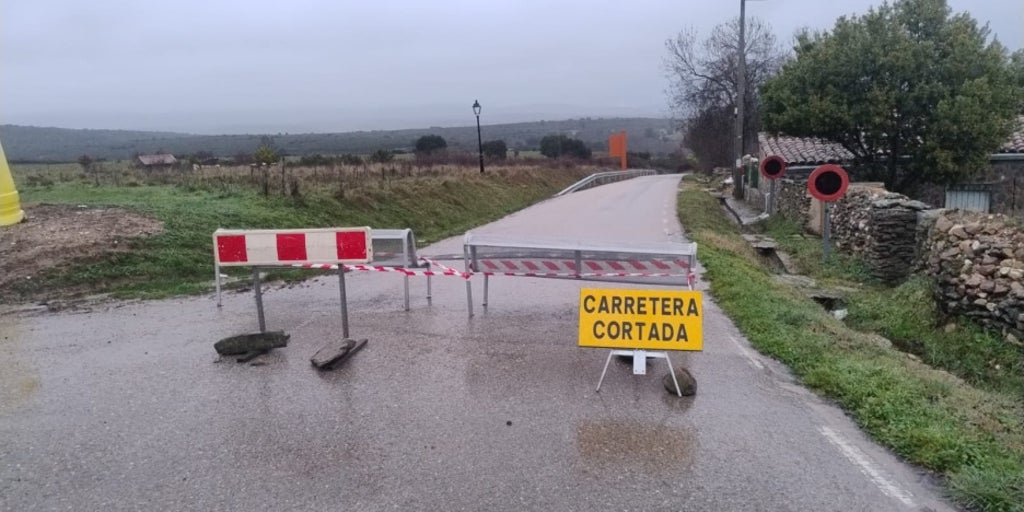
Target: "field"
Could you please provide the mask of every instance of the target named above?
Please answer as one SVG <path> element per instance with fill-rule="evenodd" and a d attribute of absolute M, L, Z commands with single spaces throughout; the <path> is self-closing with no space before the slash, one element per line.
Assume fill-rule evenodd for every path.
<path fill-rule="evenodd" d="M 376 228 L 413 228 L 421 245 L 462 232 L 543 199 L 598 169 L 564 162 L 545 167 L 538 165 L 490 166 L 483 175 L 477 167 L 450 165 L 418 166 L 411 161 L 353 167 L 222 167 L 161 171 L 138 170 L 122 163 L 101 163 L 86 173 L 76 164 L 11 166 L 29 220 L 0 233 L 0 245 L 8 248 L 6 272 L 28 275 L 0 287 L 3 302 L 45 301 L 96 293 L 111 293 L 119 297 L 157 297 L 210 290 L 212 279 L 212 232 L 218 228 L 281 228 L 367 225 Z M 33 228 L 40 231 L 39 241 L 56 232 L 107 232 L 107 244 L 91 239 L 88 247 L 72 249 L 57 247 L 46 254 L 62 257 L 36 272 L 10 264 L 16 257 L 9 247 L 26 252 L 30 245 L 10 242 Z M 163 229 L 156 235 L 129 237 L 117 232 L 115 222 L 98 223 L 88 227 L 58 226 L 75 216 L 41 218 L 43 209 L 53 204 L 121 212 L 119 216 L 137 215 L 158 223 Z M 301 271 L 283 271 L 271 277 L 297 279 L 310 275 Z M 61 239 L 88 239 L 84 236 Z"/>

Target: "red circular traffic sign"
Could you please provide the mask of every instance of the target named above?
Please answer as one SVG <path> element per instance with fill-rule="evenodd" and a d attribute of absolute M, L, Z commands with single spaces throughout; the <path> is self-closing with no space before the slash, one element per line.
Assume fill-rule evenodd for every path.
<path fill-rule="evenodd" d="M 786 171 L 787 165 L 786 161 L 782 157 L 775 155 L 766 158 L 760 163 L 759 170 L 761 175 L 768 179 L 777 179 L 782 177 Z"/>
<path fill-rule="evenodd" d="M 822 201 L 827 202 L 836 201 L 845 194 L 849 184 L 849 178 L 845 170 L 840 166 L 833 164 L 826 164 L 816 168 L 811 174 L 808 180 L 808 189 L 812 196 Z"/>

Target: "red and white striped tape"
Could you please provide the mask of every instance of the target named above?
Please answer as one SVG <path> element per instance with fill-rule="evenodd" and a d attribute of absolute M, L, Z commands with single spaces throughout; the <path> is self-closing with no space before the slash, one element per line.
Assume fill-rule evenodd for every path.
<path fill-rule="evenodd" d="M 444 269 L 440 271 L 415 269 L 411 269 L 400 267 L 365 265 L 341 265 L 344 270 L 349 271 L 390 272 L 399 273 L 409 276 L 451 276 L 462 277 L 468 279 L 471 275 L 440 265 Z M 299 268 L 327 270 L 337 270 L 340 266 L 329 264 L 293 264 L 292 267 Z"/>
<path fill-rule="evenodd" d="M 425 257 L 421 257 L 420 260 L 426 262 L 429 266 L 433 266 L 441 269 L 443 275 L 449 275 L 462 277 L 465 279 L 469 279 L 474 274 L 471 272 L 464 272 L 444 265 L 438 262 Z"/>

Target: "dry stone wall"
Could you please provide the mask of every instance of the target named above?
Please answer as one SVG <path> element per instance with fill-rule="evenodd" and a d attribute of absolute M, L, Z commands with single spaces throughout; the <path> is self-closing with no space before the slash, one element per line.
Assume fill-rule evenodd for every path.
<path fill-rule="evenodd" d="M 929 209 L 928 205 L 899 194 L 871 188 L 861 189 L 852 189 L 833 206 L 831 217 L 832 236 L 837 249 L 846 253 L 858 255 L 866 261 L 873 276 L 885 282 L 894 283 L 907 278 L 913 271 L 919 258 L 918 218 L 921 211 Z"/>
<path fill-rule="evenodd" d="M 1006 338 L 1012 342 L 1024 338 L 1024 233 L 1018 223 L 1002 215 L 985 214 L 953 210 L 945 211 L 935 218 L 928 245 L 927 272 L 934 277 L 937 287 L 936 293 L 941 309 L 947 313 L 971 317 L 980 323 L 1013 336 Z"/>
<path fill-rule="evenodd" d="M 802 227 L 806 226 L 810 218 L 810 205 L 811 197 L 807 190 L 806 180 L 780 179 L 777 192 L 778 196 L 775 208 L 777 213 L 783 217 L 796 223 Z"/>

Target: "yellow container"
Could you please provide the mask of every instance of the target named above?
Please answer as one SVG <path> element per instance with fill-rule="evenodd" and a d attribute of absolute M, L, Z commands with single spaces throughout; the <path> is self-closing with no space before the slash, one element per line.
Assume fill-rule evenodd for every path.
<path fill-rule="evenodd" d="M 22 221 L 24 217 L 24 213 L 21 208 L 19 199 L 19 195 L 15 187 L 12 175 L 1 145 L 0 146 L 0 227 L 16 224 Z"/>

